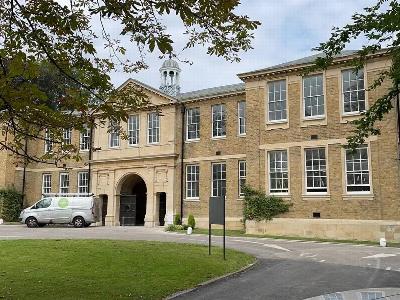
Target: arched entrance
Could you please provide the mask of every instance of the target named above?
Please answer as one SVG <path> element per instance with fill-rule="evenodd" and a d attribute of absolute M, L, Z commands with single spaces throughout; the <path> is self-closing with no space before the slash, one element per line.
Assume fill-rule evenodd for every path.
<path fill-rule="evenodd" d="M 144 225 L 144 221 L 146 212 L 147 192 L 147 188 L 145 182 L 139 175 L 135 174 L 129 175 L 123 180 L 120 191 L 120 211 L 119 220 L 121 226 L 125 226 Z"/>

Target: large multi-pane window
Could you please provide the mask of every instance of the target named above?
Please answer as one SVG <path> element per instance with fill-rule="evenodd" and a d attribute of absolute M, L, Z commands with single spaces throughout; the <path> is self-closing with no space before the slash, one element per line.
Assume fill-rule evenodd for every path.
<path fill-rule="evenodd" d="M 244 195 L 243 188 L 246 183 L 246 161 L 239 161 L 238 166 L 238 187 L 239 197 L 243 197 Z"/>
<path fill-rule="evenodd" d="M 358 113 L 366 110 L 366 102 L 364 80 L 364 73 L 363 69 L 357 71 L 355 69 L 342 71 L 342 81 L 343 113 Z"/>
<path fill-rule="evenodd" d="M 89 150 L 90 146 L 90 138 L 91 140 L 90 133 L 90 128 L 86 126 L 85 126 L 83 130 L 80 133 L 80 149 L 81 151 L 85 151 Z"/>
<path fill-rule="evenodd" d="M 200 137 L 200 108 L 189 108 L 188 110 L 187 108 L 186 119 L 186 140 L 198 140 Z"/>
<path fill-rule="evenodd" d="M 224 104 L 220 104 L 218 105 L 213 105 L 212 108 L 212 137 L 222 137 L 226 136 L 226 111 L 225 106 Z"/>
<path fill-rule="evenodd" d="M 43 195 L 51 193 L 51 182 L 52 178 L 51 174 L 43 174 L 42 177 L 42 193 Z"/>
<path fill-rule="evenodd" d="M 304 103 L 303 101 L 304 109 L 304 117 L 308 118 L 309 117 L 320 117 L 325 115 L 324 107 L 324 103 L 323 82 L 323 75 L 314 75 L 312 76 L 308 76 L 303 78 L 303 95 Z"/>
<path fill-rule="evenodd" d="M 283 121 L 287 119 L 286 98 L 286 80 L 282 80 L 278 81 L 270 82 L 268 84 L 268 121 L 272 122 L 277 121 Z"/>
<path fill-rule="evenodd" d="M 87 172 L 79 172 L 78 175 L 78 193 L 81 194 L 87 194 L 89 191 L 89 173 Z"/>
<path fill-rule="evenodd" d="M 212 196 L 215 197 L 226 195 L 226 164 L 224 163 L 213 163 L 212 166 Z"/>
<path fill-rule="evenodd" d="M 325 148 L 311 148 L 309 149 L 305 149 L 305 158 L 306 180 L 306 193 L 327 193 L 327 184 L 326 161 Z"/>
<path fill-rule="evenodd" d="M 157 112 L 153 112 L 148 114 L 148 142 L 149 144 L 158 143 L 160 142 L 160 130 L 159 115 Z"/>
<path fill-rule="evenodd" d="M 65 194 L 69 193 L 69 173 L 60 173 L 60 180 L 59 193 L 61 194 Z"/>
<path fill-rule="evenodd" d="M 238 131 L 239 135 L 245 135 L 246 133 L 246 103 L 245 101 L 242 101 L 238 102 Z"/>
<path fill-rule="evenodd" d="M 110 125 L 110 134 L 109 143 L 110 147 L 119 147 L 120 145 L 120 139 L 119 124 L 116 122 L 112 122 L 111 120 Z"/>
<path fill-rule="evenodd" d="M 288 175 L 288 156 L 286 150 L 279 150 L 275 151 L 269 151 L 269 191 L 271 194 L 278 193 L 288 193 L 288 185 L 289 187 L 288 180 L 289 182 Z"/>
<path fill-rule="evenodd" d="M 128 119 L 128 144 L 131 145 L 135 145 L 139 144 L 139 134 L 140 130 L 139 115 L 130 115 Z"/>
<path fill-rule="evenodd" d="M 369 169 L 368 154 L 368 150 L 367 146 L 362 146 L 354 151 L 350 150 L 351 149 L 346 150 L 346 181 L 347 192 L 370 192 L 370 178 Z"/>
<path fill-rule="evenodd" d="M 379 291 L 363 291 L 359 293 L 361 294 L 361 300 L 371 300 L 386 299 L 386 298 L 383 292 Z M 390 297 L 390 295 L 388 299 L 392 298 Z"/>
<path fill-rule="evenodd" d="M 199 169 L 200 169 L 199 165 L 187 165 L 186 168 L 186 198 L 188 199 L 199 198 Z"/>
<path fill-rule="evenodd" d="M 45 134 L 45 150 L 44 148 L 45 153 L 49 153 L 52 152 L 53 148 L 53 143 L 52 136 L 50 130 L 46 129 Z"/>
<path fill-rule="evenodd" d="M 71 145 L 72 141 L 72 129 L 70 128 L 66 129 L 64 129 L 63 132 L 63 145 Z"/>

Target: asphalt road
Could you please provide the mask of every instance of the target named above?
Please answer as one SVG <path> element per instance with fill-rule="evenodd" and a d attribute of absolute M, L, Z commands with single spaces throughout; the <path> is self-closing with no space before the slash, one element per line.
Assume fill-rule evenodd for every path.
<path fill-rule="evenodd" d="M 237 276 L 203 287 L 177 298 L 186 299 L 281 299 L 287 300 L 294 299 L 303 299 L 327 293 L 366 288 L 377 288 L 400 287 L 400 248 L 384 248 L 375 246 L 329 243 L 308 242 L 262 238 L 227 237 L 227 247 L 253 254 L 258 258 L 259 262 L 255 267 Z M 162 228 L 124 227 L 92 227 L 80 229 L 51 226 L 31 229 L 17 225 L 0 225 L 0 239 L 111 239 L 134 240 L 154 240 L 187 243 L 197 243 L 204 244 L 208 243 L 208 237 L 203 235 L 187 235 L 164 232 Z M 213 237 L 213 245 L 221 245 L 222 237 Z"/>

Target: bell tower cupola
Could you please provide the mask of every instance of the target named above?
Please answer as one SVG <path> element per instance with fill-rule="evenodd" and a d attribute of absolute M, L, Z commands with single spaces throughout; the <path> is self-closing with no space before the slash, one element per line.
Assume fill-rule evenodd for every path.
<path fill-rule="evenodd" d="M 179 67 L 178 63 L 170 57 L 168 60 L 164 61 L 160 70 L 161 79 L 160 90 L 169 95 L 173 96 L 177 96 L 180 92 L 180 87 L 179 82 L 181 69 Z"/>

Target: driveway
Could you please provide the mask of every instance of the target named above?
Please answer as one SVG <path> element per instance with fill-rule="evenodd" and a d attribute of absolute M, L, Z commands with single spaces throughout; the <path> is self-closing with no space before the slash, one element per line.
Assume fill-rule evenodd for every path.
<path fill-rule="evenodd" d="M 349 290 L 368 288 L 400 287 L 400 248 L 383 248 L 376 246 L 344 244 L 326 242 L 322 243 L 317 242 L 262 238 L 227 237 L 227 247 L 253 254 L 259 259 L 259 263 L 250 270 L 235 277 L 202 287 L 179 298 L 184 299 L 302 299 L 328 293 Z M 162 228 L 126 227 L 92 227 L 79 229 L 62 227 L 49 227 L 31 229 L 18 225 L 0 225 L 0 239 L 111 239 L 134 240 L 153 240 L 174 242 L 208 244 L 208 237 L 204 235 L 187 235 L 164 232 Z M 213 237 L 213 245 L 222 245 L 222 237 Z"/>

